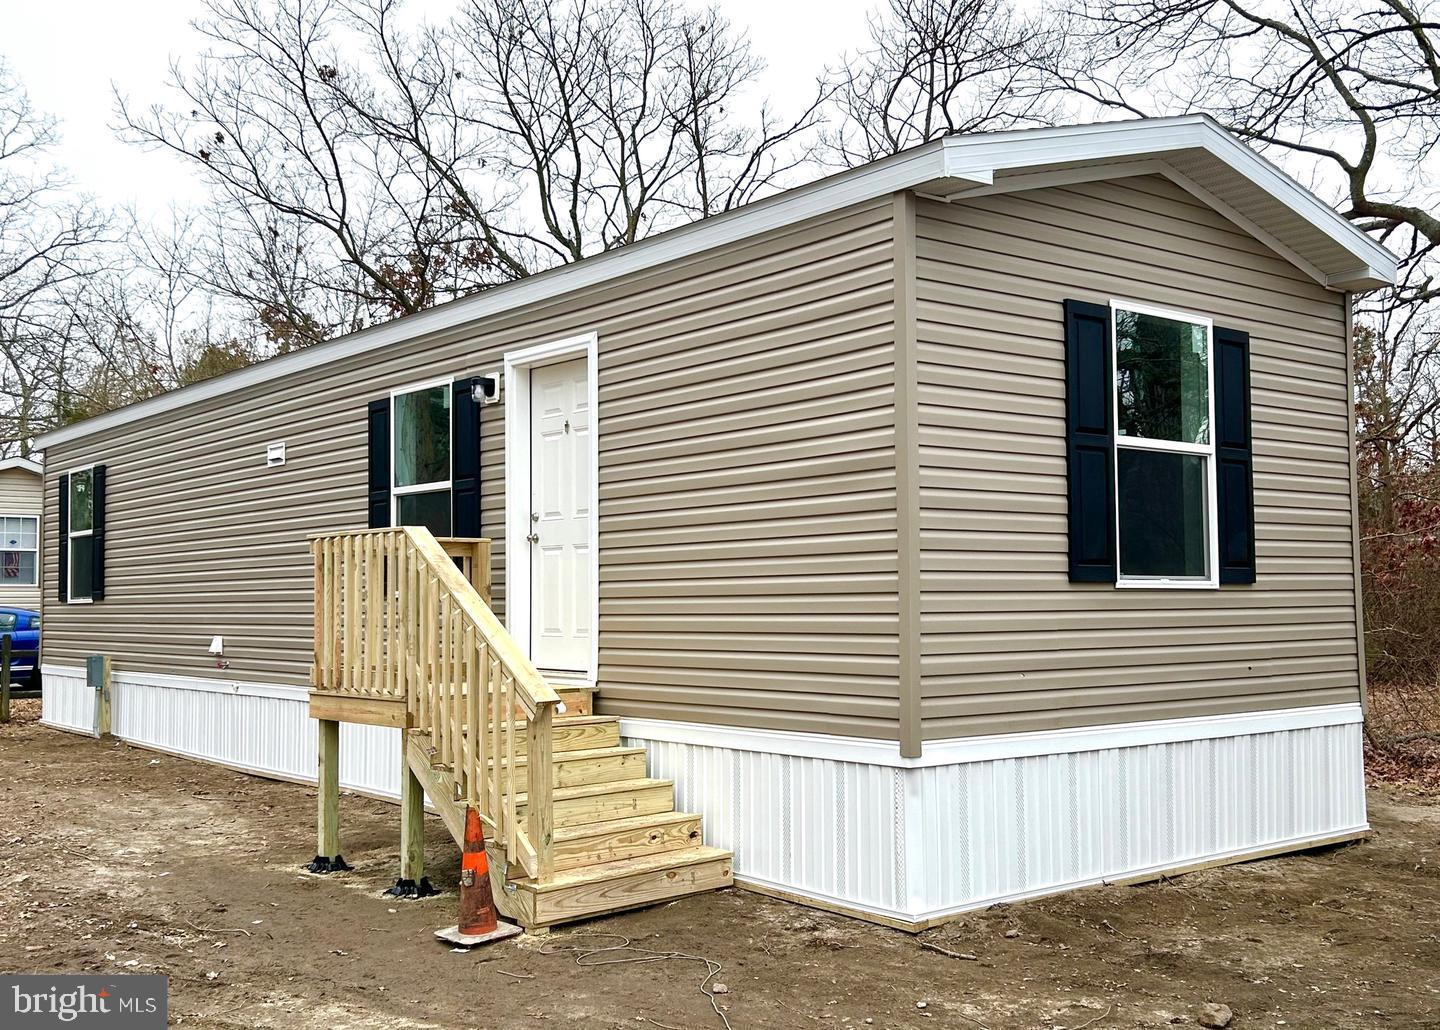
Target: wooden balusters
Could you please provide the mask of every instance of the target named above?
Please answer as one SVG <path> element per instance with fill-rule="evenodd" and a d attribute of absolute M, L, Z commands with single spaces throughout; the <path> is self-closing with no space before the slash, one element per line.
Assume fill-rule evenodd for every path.
<path fill-rule="evenodd" d="M 542 879 L 553 875 L 553 787 L 552 730 L 553 708 L 547 705 L 539 708 L 528 722 L 527 758 L 528 784 L 527 825 L 529 840 L 537 855 L 538 867 L 531 872 Z"/>
<path fill-rule="evenodd" d="M 499 672 L 500 667 L 498 658 L 491 655 L 488 664 L 488 677 L 487 698 L 489 706 L 488 731 L 490 738 L 490 751 L 493 774 L 491 780 L 491 791 L 487 811 L 497 818 L 500 814 L 504 792 L 504 769 L 502 764 L 504 752 L 501 739 L 501 727 L 504 723 L 502 689 Z"/>
<path fill-rule="evenodd" d="M 324 535 L 312 540 L 315 591 L 314 668 L 312 683 L 316 694 L 399 704 L 405 724 L 429 745 L 433 763 L 447 767 L 456 800 L 480 809 L 513 874 L 548 875 L 553 868 L 553 710 L 559 699 L 488 607 L 490 541 L 445 540 L 443 545 L 425 530 L 409 527 Z M 520 794 L 526 794 L 524 818 L 518 818 Z"/>
<path fill-rule="evenodd" d="M 504 688 L 503 704 L 499 708 L 503 722 L 505 755 L 504 770 L 504 787 L 506 844 L 508 854 L 514 856 L 517 852 L 517 834 L 518 828 L 516 787 L 515 714 L 514 677 L 507 670 L 501 674 L 501 682 Z"/>
<path fill-rule="evenodd" d="M 465 767 L 464 746 L 465 705 L 462 678 L 463 661 L 462 654 L 463 643 L 466 638 L 462 626 L 462 615 L 457 607 L 448 614 L 451 621 L 450 633 L 451 647 L 447 669 L 451 724 L 450 755 L 453 767 L 457 772 L 457 784 L 461 797 L 468 799 L 465 780 L 469 770 Z"/>

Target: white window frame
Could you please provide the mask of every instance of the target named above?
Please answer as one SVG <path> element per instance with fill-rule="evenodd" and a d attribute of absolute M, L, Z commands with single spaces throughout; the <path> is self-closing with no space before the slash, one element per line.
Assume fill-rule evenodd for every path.
<path fill-rule="evenodd" d="M 34 589 L 40 586 L 41 520 L 39 514 L 12 512 L 0 513 L 0 519 L 32 520 L 35 524 L 35 547 L 34 579 L 29 582 L 20 581 L 12 582 L 0 581 L 0 589 Z M 33 549 L 21 547 L 8 547 L 0 539 L 0 550 L 14 550 L 21 553 L 31 553 Z"/>
<path fill-rule="evenodd" d="M 67 577 L 66 590 L 66 604 L 93 604 L 93 596 L 76 597 L 74 592 L 73 575 L 75 564 L 73 556 L 73 545 L 76 538 L 89 539 L 93 537 L 94 510 L 93 476 L 95 465 L 91 464 L 67 470 L 65 476 L 67 519 L 65 545 L 67 549 L 66 560 Z M 77 532 L 73 528 L 74 508 L 69 495 L 75 474 L 90 472 L 91 479 L 92 509 L 91 529 Z M 91 593 L 93 595 L 93 567 Z"/>
<path fill-rule="evenodd" d="M 1117 586 L 1125 588 L 1198 589 L 1218 589 L 1218 514 L 1215 413 L 1214 323 L 1212 318 L 1197 313 L 1112 297 L 1110 301 L 1112 424 L 1114 447 L 1114 533 Z M 1207 445 L 1124 436 L 1120 431 L 1120 384 L 1118 364 L 1117 312 L 1121 310 L 1204 326 L 1206 330 L 1207 402 Z M 1123 569 L 1120 534 L 1119 450 L 1125 449 L 1198 455 L 1205 458 L 1206 476 L 1206 577 L 1127 576 Z"/>
<path fill-rule="evenodd" d="M 454 376 L 409 384 L 390 391 L 389 426 L 389 448 L 390 526 L 400 526 L 398 515 L 399 500 L 401 496 L 420 493 L 435 492 L 443 488 L 451 491 L 451 507 L 452 515 L 451 536 L 454 532 L 453 517 L 453 503 L 454 441 L 453 437 L 454 413 Z M 401 487 L 396 484 L 396 472 L 397 464 L 395 450 L 397 421 L 395 407 L 396 397 L 431 389 L 441 386 L 448 389 L 451 415 L 451 438 L 447 449 L 449 458 L 446 480 Z"/>

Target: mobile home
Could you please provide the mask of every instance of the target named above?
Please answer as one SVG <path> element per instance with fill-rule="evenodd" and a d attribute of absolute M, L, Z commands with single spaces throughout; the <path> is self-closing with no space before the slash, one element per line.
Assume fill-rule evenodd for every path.
<path fill-rule="evenodd" d="M 39 611 L 41 605 L 40 568 L 40 529 L 43 501 L 43 467 L 37 462 L 23 456 L 0 460 L 0 534 L 0 607 L 16 607 Z"/>
<path fill-rule="evenodd" d="M 1351 394 L 1351 296 L 1394 280 L 1395 257 L 1203 115 L 946 138 L 629 246 L 114 411 L 45 435 L 44 644 L 45 720 L 93 731 L 87 657 L 111 659 L 113 732 L 140 744 L 276 776 L 322 777 L 321 808 L 339 785 L 400 798 L 412 824 L 422 791 L 453 827 L 465 805 L 482 809 L 512 916 L 541 925 L 731 882 L 913 929 L 988 903 L 1351 838 L 1366 831 L 1360 739 L 1364 707 Z M 344 833 L 322 816 L 320 866 L 338 858 Z"/>

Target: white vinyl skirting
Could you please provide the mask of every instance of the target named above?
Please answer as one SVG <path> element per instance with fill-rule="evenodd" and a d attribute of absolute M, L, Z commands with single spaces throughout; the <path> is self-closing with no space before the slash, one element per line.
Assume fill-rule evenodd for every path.
<path fill-rule="evenodd" d="M 650 775 L 675 780 L 677 808 L 703 814 L 706 842 L 734 850 L 736 879 L 823 903 L 915 924 L 985 905 L 1274 849 L 1294 848 L 1366 829 L 1360 706 L 1342 706 L 935 742 L 918 761 L 900 758 L 893 743 L 626 719 L 621 728 L 626 743 L 648 747 Z M 261 774 L 314 781 L 317 737 L 300 688 L 116 671 L 113 678 L 112 729 L 120 739 Z M 381 796 L 398 797 L 400 750 L 396 729 L 342 725 L 341 785 Z M 94 732 L 94 698 L 81 668 L 45 665 L 43 722 L 65 729 Z"/>
<path fill-rule="evenodd" d="M 818 756 L 813 741 L 789 755 L 757 750 L 756 734 L 624 720 L 625 742 L 649 748 L 650 775 L 675 779 L 679 807 L 704 814 L 707 842 L 734 850 L 736 879 L 909 923 L 922 922 L 989 905 L 1276 848 L 1295 847 L 1366 829 L 1360 707 L 1346 706 L 939 742 L 917 760 L 863 761 L 865 746 L 836 740 L 831 757 Z"/>
<path fill-rule="evenodd" d="M 111 732 L 120 739 L 195 759 L 214 762 L 256 774 L 315 782 L 318 762 L 316 725 L 308 716 L 308 691 L 303 688 L 117 671 L 112 674 Z M 401 753 L 398 729 L 342 723 L 340 777 L 342 787 L 390 798 L 399 798 Z M 44 676 L 42 722 L 54 727 L 94 734 L 95 730 L 95 692 L 86 685 L 85 669 L 45 664 L 41 669 Z"/>

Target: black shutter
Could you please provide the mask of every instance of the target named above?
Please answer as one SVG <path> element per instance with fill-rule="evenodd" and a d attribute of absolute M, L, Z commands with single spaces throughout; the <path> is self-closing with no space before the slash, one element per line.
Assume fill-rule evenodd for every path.
<path fill-rule="evenodd" d="M 452 390 L 452 535 L 459 537 L 481 537 L 480 398 L 484 392 L 484 382 L 473 378 L 455 381 Z"/>
<path fill-rule="evenodd" d="M 1256 578 L 1248 333 L 1216 326 L 1214 330 L 1215 364 L 1215 390 L 1218 532 L 1219 542 L 1218 577 L 1220 584 L 1253 584 Z"/>
<path fill-rule="evenodd" d="M 92 494 L 93 504 L 91 545 L 92 551 L 92 580 L 91 599 L 95 601 L 102 600 L 105 596 L 105 570 L 104 561 L 106 530 L 106 466 L 96 464 L 92 470 Z"/>
<path fill-rule="evenodd" d="M 385 528 L 391 526 L 390 463 L 390 401 L 388 397 L 370 402 L 368 406 L 368 447 L 369 455 L 368 478 L 368 528 Z"/>
<path fill-rule="evenodd" d="M 57 597 L 60 602 L 68 602 L 69 546 L 69 474 L 59 474 L 58 479 L 58 520 L 59 524 L 58 541 L 59 552 L 58 557 L 58 572 Z"/>
<path fill-rule="evenodd" d="M 1109 307 L 1067 299 L 1065 303 L 1069 578 L 1073 582 L 1116 582 L 1114 491 L 1113 384 Z"/>

